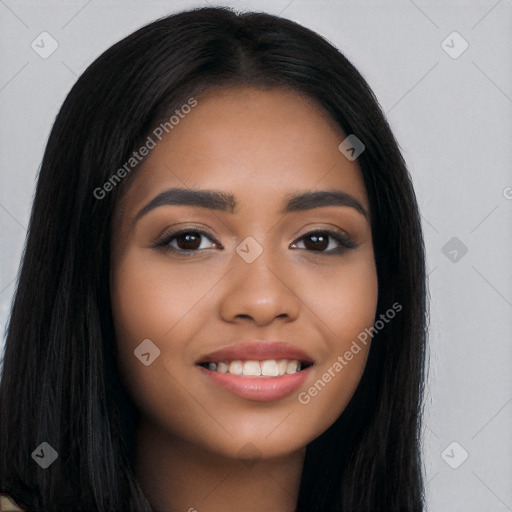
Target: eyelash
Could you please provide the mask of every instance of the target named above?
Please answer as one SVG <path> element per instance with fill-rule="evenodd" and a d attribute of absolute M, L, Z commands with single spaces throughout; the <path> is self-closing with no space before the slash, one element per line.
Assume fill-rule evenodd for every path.
<path fill-rule="evenodd" d="M 215 240 L 212 236 L 202 230 L 190 228 L 186 228 L 173 232 L 164 234 L 153 244 L 152 248 L 166 252 L 172 252 L 180 256 L 187 257 L 205 250 L 205 249 L 184 250 L 173 247 L 168 244 L 181 234 L 189 234 L 202 235 L 222 248 L 222 245 Z M 326 230 L 313 230 L 303 235 L 297 240 L 301 240 L 312 235 L 323 235 L 332 238 L 338 242 L 341 246 L 333 250 L 325 251 L 318 251 L 303 249 L 313 253 L 330 256 L 343 254 L 348 249 L 350 250 L 356 248 L 357 246 L 352 239 L 345 235 L 334 231 Z"/>

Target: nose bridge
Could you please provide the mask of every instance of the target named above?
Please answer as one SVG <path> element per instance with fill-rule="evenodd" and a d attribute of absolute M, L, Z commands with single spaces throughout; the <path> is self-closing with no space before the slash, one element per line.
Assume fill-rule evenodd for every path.
<path fill-rule="evenodd" d="M 259 235 L 259 242 L 255 237 L 251 236 L 246 237 L 236 248 L 236 256 L 234 259 L 234 272 L 238 279 L 242 281 L 248 281 L 255 289 L 261 287 L 262 289 L 276 285 L 279 287 L 283 286 L 282 280 L 284 276 L 280 278 L 279 274 L 283 272 L 283 262 L 280 262 L 279 248 L 275 246 L 275 242 L 272 242 L 272 237 L 267 235 Z"/>
<path fill-rule="evenodd" d="M 280 255 L 280 248 L 273 246 L 269 246 L 269 240 L 273 237 L 266 237 L 265 242 L 261 243 L 255 237 L 249 236 L 238 245 L 232 262 L 231 283 L 223 297 L 222 312 L 225 317 L 232 319 L 238 316 L 250 317 L 259 322 L 269 322 L 276 317 L 287 316 L 290 320 L 298 315 L 300 302 L 293 290 L 293 283 L 289 283 L 291 273 L 286 270 L 286 254 Z"/>

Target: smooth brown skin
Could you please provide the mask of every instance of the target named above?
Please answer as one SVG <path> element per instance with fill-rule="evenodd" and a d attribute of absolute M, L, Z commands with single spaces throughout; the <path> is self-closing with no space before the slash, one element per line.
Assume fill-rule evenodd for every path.
<path fill-rule="evenodd" d="M 305 406 L 298 401 L 298 392 L 307 391 L 345 352 L 361 331 L 374 325 L 378 287 L 369 219 L 350 206 L 329 206 L 283 215 L 278 213 L 286 194 L 336 189 L 352 195 L 368 210 L 369 206 L 360 168 L 341 154 L 337 147 L 345 137 L 319 106 L 296 93 L 280 88 L 261 90 L 241 86 L 213 91 L 197 98 L 199 104 L 152 150 L 125 196 L 123 209 L 116 213 L 112 241 L 112 303 L 119 353 L 119 367 L 124 384 L 143 416 L 137 435 L 136 460 L 140 483 L 155 511 L 163 512 L 293 511 L 296 505 L 306 445 L 330 427 L 345 408 L 359 382 L 367 357 L 368 345 Z M 297 392 L 275 402 L 248 401 L 212 384 L 195 365 L 198 358 L 230 343 L 253 340 L 285 340 L 309 352 L 316 361 L 309 378 Z M 234 193 L 238 206 L 234 213 L 180 205 L 164 205 L 151 210 L 130 226 L 138 211 L 162 191 L 172 187 L 215 190 Z M 196 252 L 188 257 L 150 247 L 165 232 L 186 227 L 204 230 L 214 238 L 202 236 Z M 346 232 L 358 245 L 339 254 L 324 253 L 341 245 L 333 239 L 319 249 L 304 235 L 323 229 Z M 147 337 L 161 349 L 161 355 L 149 366 L 144 366 L 134 355 L 134 349 Z M 249 235 L 263 247 L 263 253 L 249 265 L 234 250 Z M 175 238 L 170 243 L 175 249 L 192 247 Z M 248 461 L 242 455 L 251 445 L 256 458 Z"/>

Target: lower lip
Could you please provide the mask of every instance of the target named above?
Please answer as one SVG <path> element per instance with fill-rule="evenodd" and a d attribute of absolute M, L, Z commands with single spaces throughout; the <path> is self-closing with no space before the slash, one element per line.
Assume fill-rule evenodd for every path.
<path fill-rule="evenodd" d="M 243 398 L 258 401 L 269 401 L 278 400 L 289 395 L 301 385 L 308 377 L 312 367 L 309 367 L 299 372 L 292 374 L 274 377 L 265 377 L 236 375 L 227 373 L 222 373 L 209 370 L 201 366 L 198 368 L 216 384 L 225 389 Z"/>

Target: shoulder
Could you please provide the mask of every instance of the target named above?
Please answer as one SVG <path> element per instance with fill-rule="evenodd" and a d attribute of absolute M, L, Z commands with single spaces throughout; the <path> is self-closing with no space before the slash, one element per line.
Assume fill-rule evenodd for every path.
<path fill-rule="evenodd" d="M 24 510 L 17 505 L 8 495 L 0 493 L 0 512 L 24 512 Z"/>

